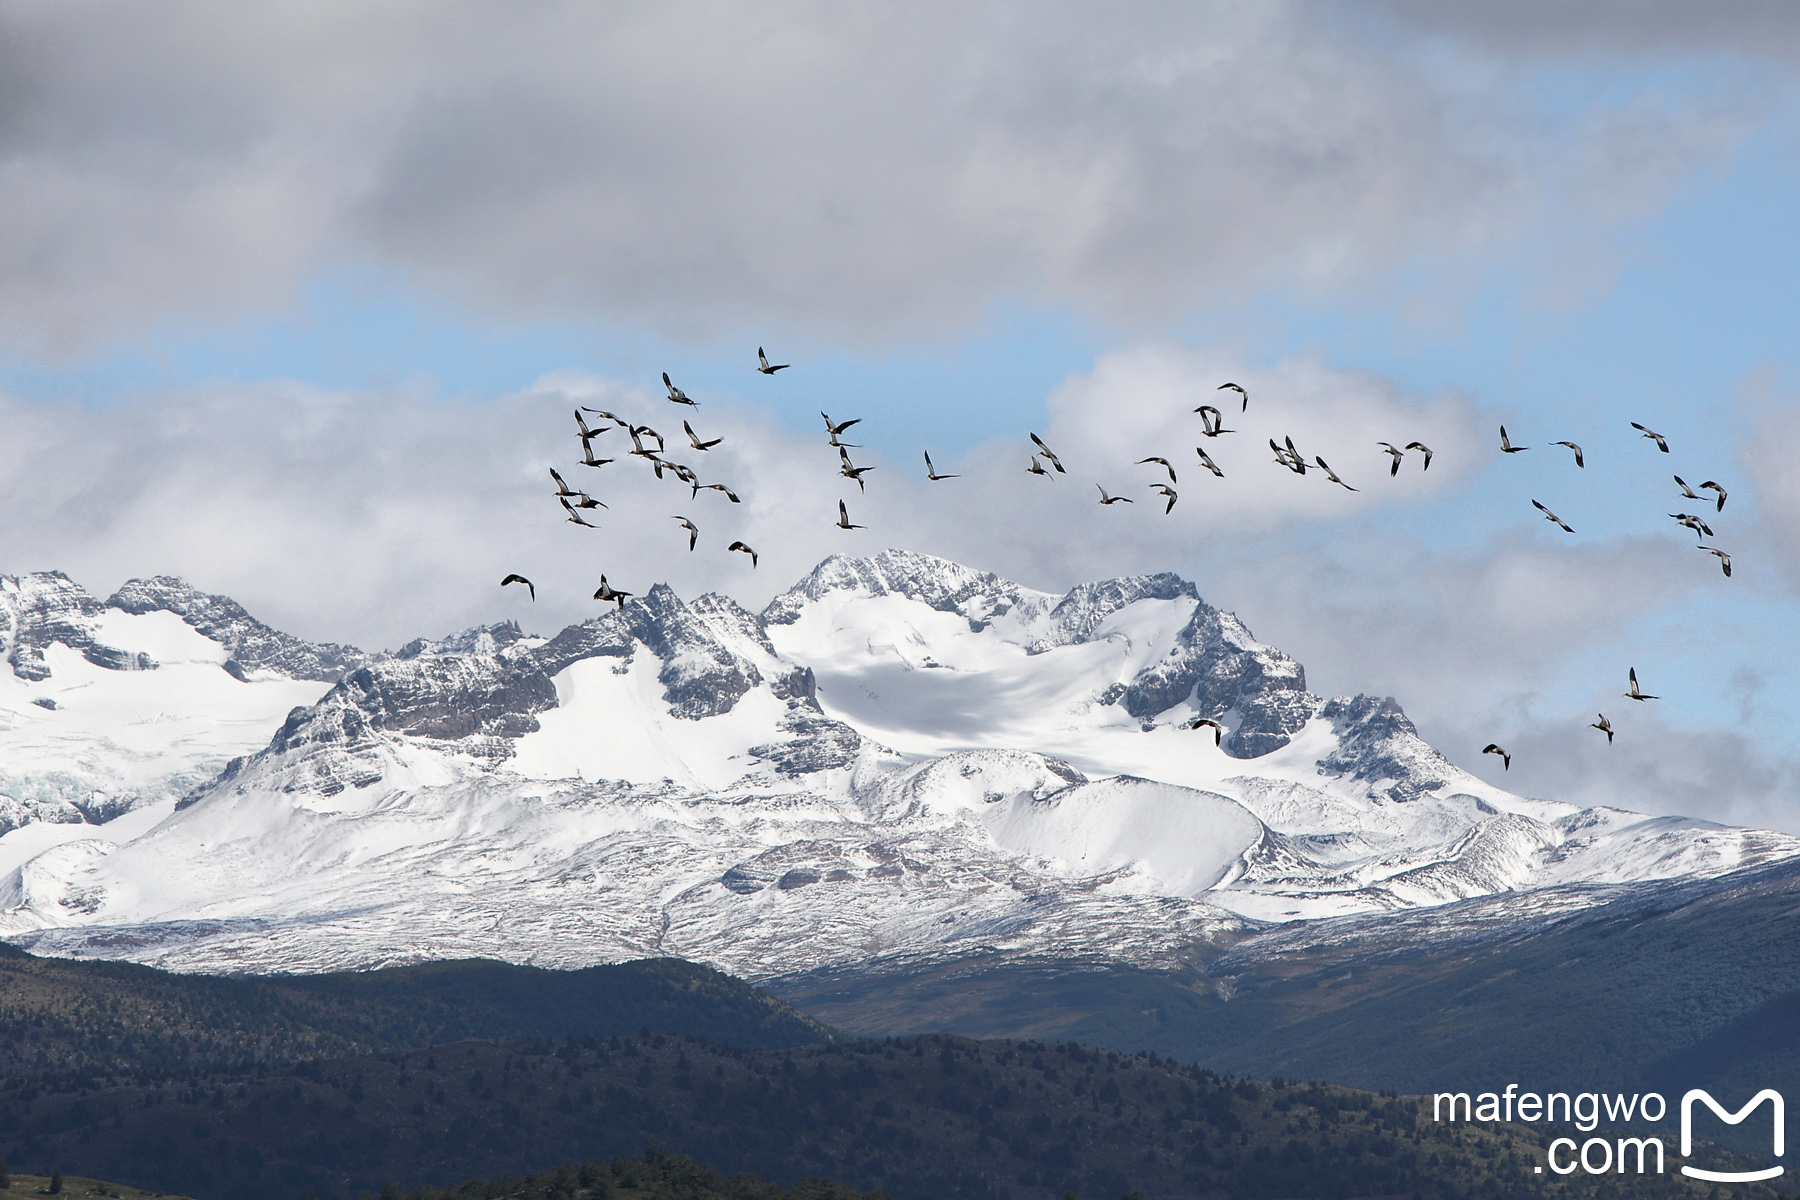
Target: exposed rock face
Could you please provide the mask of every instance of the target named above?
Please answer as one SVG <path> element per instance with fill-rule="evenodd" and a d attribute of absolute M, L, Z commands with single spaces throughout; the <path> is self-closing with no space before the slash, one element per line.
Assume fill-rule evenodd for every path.
<path fill-rule="evenodd" d="M 129 580 L 108 599 L 105 606 L 136 614 L 162 610 L 173 613 L 204 636 L 224 646 L 230 655 L 224 669 L 240 677 L 250 672 L 272 672 L 295 679 L 334 681 L 369 657 L 353 647 L 309 642 L 274 629 L 250 615 L 239 603 L 227 597 L 202 592 L 174 576 Z"/>
<path fill-rule="evenodd" d="M 601 617 L 567 629 L 536 651 L 535 660 L 546 675 L 553 676 L 575 662 L 598 655 L 630 658 L 639 642 L 657 656 L 663 664 L 658 679 L 666 687 L 664 697 L 674 715 L 691 720 L 728 713 L 749 690 L 764 680 L 756 665 L 727 645 L 719 634 L 734 635 L 765 650 L 771 659 L 775 655 L 754 616 L 722 596 L 704 596 L 690 608 L 665 584 L 658 584 L 647 594 Z"/>
<path fill-rule="evenodd" d="M 109 670 L 140 670 L 153 668 L 156 664 L 143 654 L 132 654 L 100 643 L 95 637 L 95 622 L 106 608 L 60 571 L 0 577 L 0 638 L 4 638 L 5 658 L 18 678 L 37 683 L 50 675 L 43 651 L 57 641 L 76 651 L 93 664 Z"/>
<path fill-rule="evenodd" d="M 837 555 L 829 557 L 790 590 L 774 598 L 760 616 L 766 625 L 787 625 L 797 620 L 809 601 L 817 601 L 833 590 L 865 590 L 872 596 L 899 595 L 922 602 L 939 611 L 956 613 L 967 618 L 977 632 L 990 620 L 1025 605 L 1028 610 L 1048 610 L 1055 598 L 1020 587 L 995 575 L 924 554 L 888 549 L 866 559 Z"/>
<path fill-rule="evenodd" d="M 1346 776 L 1372 785 L 1387 782 L 1379 791 L 1394 801 L 1413 801 L 1443 789 L 1455 771 L 1450 762 L 1418 736 L 1416 729 L 1394 699 L 1361 695 L 1351 698 L 1335 698 L 1324 705 L 1319 714 L 1332 722 L 1340 742 L 1331 754 L 1317 764 L 1323 775 Z"/>

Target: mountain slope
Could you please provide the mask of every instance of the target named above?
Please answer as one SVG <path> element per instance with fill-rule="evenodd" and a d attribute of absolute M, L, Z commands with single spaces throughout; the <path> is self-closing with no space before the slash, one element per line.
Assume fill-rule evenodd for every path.
<path fill-rule="evenodd" d="M 1596 902 L 1589 885 L 1714 877 L 1795 856 L 1800 839 L 1513 796 L 1460 771 L 1422 741 L 1393 700 L 1309 694 L 1301 667 L 1170 574 L 1101 581 L 1056 597 L 929 556 L 889 550 L 869 559 L 831 558 L 757 615 L 716 594 L 685 601 L 663 586 L 547 640 L 495 625 L 366 659 L 272 730 L 270 741 L 147 822 L 24 855 L 0 882 L 0 931 L 41 953 L 131 958 L 186 970 L 317 971 L 485 955 L 555 967 L 673 954 L 759 980 L 852 966 L 884 973 L 967 959 L 1069 959 L 1171 970 L 1270 935 L 1270 922 L 1420 911 L 1478 896 L 1517 896 L 1496 921 Z M 118 620 L 174 619 L 177 608 L 219 632 L 231 610 L 155 580 L 168 606 Z M 276 646 L 258 661 L 335 663 Z M 1220 720 L 1224 736 L 1189 727 L 1196 717 Z"/>

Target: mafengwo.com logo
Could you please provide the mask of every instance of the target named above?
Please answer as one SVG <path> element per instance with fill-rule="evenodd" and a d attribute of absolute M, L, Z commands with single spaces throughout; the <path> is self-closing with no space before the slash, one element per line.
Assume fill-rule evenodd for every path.
<path fill-rule="evenodd" d="M 1580 1133 L 1592 1133 L 1603 1120 L 1610 1125 L 1655 1125 L 1672 1118 L 1667 1103 L 1661 1094 L 1537 1093 L 1519 1091 L 1519 1084 L 1510 1084 L 1500 1092 L 1434 1094 L 1433 1121 L 1498 1121 L 1571 1125 Z M 1628 1137 L 1558 1137 L 1548 1144 L 1545 1163 L 1535 1169 L 1561 1175 L 1583 1172 L 1589 1175 L 1665 1173 L 1665 1146 L 1662 1136 L 1641 1135 Z M 1696 1122 L 1714 1119 L 1729 1125 L 1743 1124 L 1766 1105 L 1771 1124 L 1770 1157 L 1783 1158 L 1785 1147 L 1785 1106 L 1783 1096 L 1773 1089 L 1762 1089 L 1733 1111 L 1706 1091 L 1695 1088 L 1684 1093 L 1678 1108 L 1680 1158 L 1693 1160 Z M 1701 1180 L 1725 1183 L 1765 1181 L 1784 1175 L 1782 1163 L 1756 1169 L 1731 1171 L 1689 1161 L 1680 1166 L 1680 1174 Z M 1708 1137 L 1707 1126 L 1701 1125 L 1701 1137 Z"/>

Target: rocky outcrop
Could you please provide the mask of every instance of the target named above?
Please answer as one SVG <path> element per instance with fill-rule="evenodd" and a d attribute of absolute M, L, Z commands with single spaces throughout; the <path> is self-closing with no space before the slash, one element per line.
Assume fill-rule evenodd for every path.
<path fill-rule="evenodd" d="M 1370 784 L 1371 792 L 1398 802 L 1415 801 L 1442 790 L 1456 770 L 1440 753 L 1420 738 L 1416 729 L 1394 699 L 1360 695 L 1349 698 L 1336 698 L 1324 704 L 1319 715 L 1332 721 L 1338 743 L 1331 753 L 1316 764 L 1321 773 L 1335 777 L 1347 777 Z"/>
<path fill-rule="evenodd" d="M 51 674 L 43 652 L 53 643 L 64 644 L 95 665 L 110 670 L 144 670 L 156 665 L 147 655 L 130 653 L 101 643 L 96 636 L 96 622 L 106 608 L 60 570 L 16 576 L 0 576 L 0 643 L 4 646 L 5 660 L 18 677 L 32 683 L 44 680 Z"/>
<path fill-rule="evenodd" d="M 729 712 L 743 695 L 764 680 L 756 665 L 726 644 L 713 625 L 764 647 L 772 659 L 775 653 L 752 615 L 721 596 L 703 597 L 690 609 L 667 584 L 657 584 L 649 593 L 599 618 L 568 628 L 536 651 L 534 658 L 546 675 L 553 676 L 575 662 L 601 654 L 630 659 L 638 643 L 651 651 L 662 663 L 658 677 L 665 687 L 664 698 L 674 715 L 686 719 L 700 719 Z"/>
<path fill-rule="evenodd" d="M 978 571 L 934 556 L 888 548 L 867 559 L 834 554 L 821 563 L 804 579 L 769 603 L 760 615 L 766 625 L 788 625 L 796 621 L 808 603 L 820 600 L 832 591 L 860 591 L 872 596 L 896 595 L 923 602 L 935 610 L 963 615 L 977 632 L 990 621 L 1024 605 L 1032 611 L 1048 610 L 1056 597 L 1030 591 L 990 573 Z"/>
<path fill-rule="evenodd" d="M 135 614 L 157 611 L 172 612 L 199 633 L 225 647 L 228 657 L 224 669 L 240 678 L 255 672 L 270 672 L 295 679 L 334 681 L 369 657 L 354 647 L 328 643 L 315 643 L 278 631 L 251 616 L 239 603 L 228 597 L 201 592 L 176 576 L 129 580 L 106 601 L 106 606 Z"/>

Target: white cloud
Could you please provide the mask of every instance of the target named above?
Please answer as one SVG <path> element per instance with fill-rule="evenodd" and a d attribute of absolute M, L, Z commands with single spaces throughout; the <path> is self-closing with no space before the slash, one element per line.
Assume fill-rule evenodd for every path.
<path fill-rule="evenodd" d="M 1346 286 L 1427 254 L 1501 246 L 1563 189 L 1624 172 L 1636 197 L 1718 155 L 1740 126 L 1647 107 L 1628 124 L 1527 121 L 1517 101 L 1523 75 L 1475 62 L 1445 71 L 1419 37 L 1376 29 L 1329 6 L 1213 2 L 1112 10 L 1072 4 L 489 6 L 463 4 L 93 7 L 16 5 L 0 18 L 0 185 L 9 201 L 0 234 L 0 339 L 36 351 L 72 353 L 179 321 L 278 308 L 322 269 L 369 263 L 491 315 L 612 318 L 688 339 L 754 323 L 861 341 L 957 327 L 998 295 L 1022 295 L 1127 322 L 1161 323 L 1197 300 L 1236 296 L 1264 282 Z"/>

